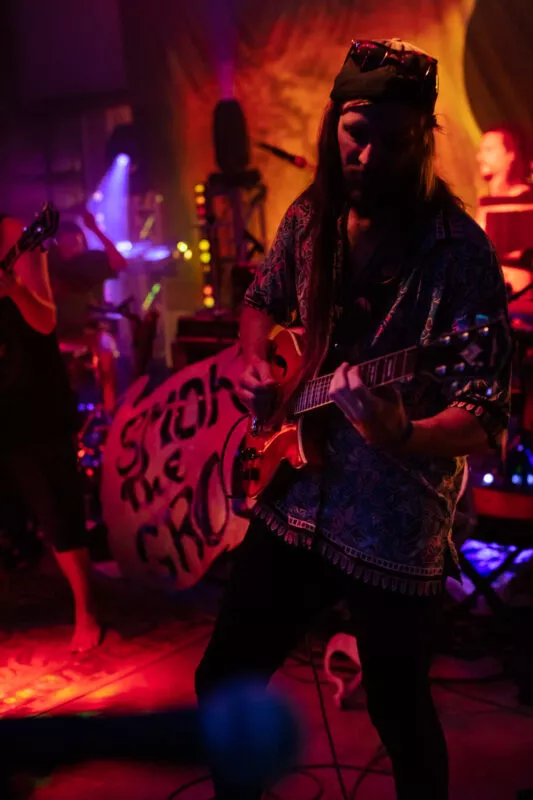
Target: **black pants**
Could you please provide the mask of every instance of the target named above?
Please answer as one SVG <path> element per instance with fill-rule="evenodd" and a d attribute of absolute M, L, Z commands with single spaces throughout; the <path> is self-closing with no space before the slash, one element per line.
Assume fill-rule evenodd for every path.
<path fill-rule="evenodd" d="M 280 666 L 319 613 L 342 598 L 347 599 L 353 616 L 370 716 L 391 758 L 398 798 L 404 800 L 445 800 L 448 796 L 448 772 L 446 743 L 431 695 L 429 673 L 436 620 L 440 606 L 439 598 L 412 597 L 372 587 L 343 575 L 316 553 L 291 548 L 257 521 L 253 521 L 237 556 L 235 566 L 212 637 L 196 674 L 196 689 L 200 702 L 224 680 L 242 676 L 261 677 L 266 683 Z M 217 798 L 227 800 L 235 795 L 214 775 Z M 262 796 L 259 789 L 246 795 L 246 800 Z"/>
<path fill-rule="evenodd" d="M 7 447 L 0 453 L 0 520 L 11 536 L 17 537 L 17 530 L 26 524 L 25 507 L 34 515 L 46 538 L 58 553 L 69 551 L 87 546 L 82 480 L 78 470 L 75 443 L 68 433 L 49 440 L 36 441 Z"/>

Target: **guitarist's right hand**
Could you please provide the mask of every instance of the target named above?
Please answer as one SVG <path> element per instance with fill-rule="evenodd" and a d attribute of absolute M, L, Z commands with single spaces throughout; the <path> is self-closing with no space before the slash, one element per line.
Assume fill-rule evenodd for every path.
<path fill-rule="evenodd" d="M 272 375 L 270 365 L 267 361 L 256 358 L 248 363 L 241 377 L 237 391 L 240 400 L 259 421 L 263 422 L 269 419 L 275 411 L 278 393 L 277 385 Z"/>

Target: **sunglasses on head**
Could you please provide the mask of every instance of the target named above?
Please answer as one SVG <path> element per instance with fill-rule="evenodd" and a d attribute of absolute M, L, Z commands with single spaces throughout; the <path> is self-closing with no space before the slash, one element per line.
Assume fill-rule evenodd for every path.
<path fill-rule="evenodd" d="M 426 54 L 419 52 L 396 49 L 380 42 L 362 40 L 353 42 L 347 57 L 352 58 L 362 71 L 370 71 L 389 64 L 393 64 L 401 66 L 404 77 L 424 81 L 429 80 L 436 81 L 437 69 L 437 60 Z"/>

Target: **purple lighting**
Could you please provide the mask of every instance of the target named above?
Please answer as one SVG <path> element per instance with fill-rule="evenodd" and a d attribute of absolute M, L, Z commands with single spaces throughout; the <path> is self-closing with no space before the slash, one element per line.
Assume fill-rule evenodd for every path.
<path fill-rule="evenodd" d="M 107 236 L 115 243 L 129 241 L 128 207 L 129 187 L 129 171 L 130 157 L 124 153 L 120 153 L 114 160 L 110 168 L 101 181 L 88 204 L 89 210 L 96 215 L 97 222 Z M 102 246 L 94 242 L 88 236 L 90 247 Z"/>
<path fill-rule="evenodd" d="M 156 246 L 151 248 L 146 252 L 145 257 L 146 261 L 154 262 L 163 260 L 170 257 L 171 253 L 170 249 L 165 246 Z"/>
<path fill-rule="evenodd" d="M 236 5 L 235 0 L 207 0 L 206 13 L 207 27 L 205 34 L 210 46 L 209 50 L 213 65 L 219 84 L 221 99 L 232 99 L 234 95 L 235 69 L 235 62 L 237 46 L 237 27 L 235 23 L 236 11 Z"/>

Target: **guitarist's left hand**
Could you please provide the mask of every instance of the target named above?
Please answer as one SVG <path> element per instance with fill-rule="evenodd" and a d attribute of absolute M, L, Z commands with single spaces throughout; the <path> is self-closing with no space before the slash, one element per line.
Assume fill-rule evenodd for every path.
<path fill-rule="evenodd" d="M 362 381 L 358 367 L 344 363 L 336 370 L 330 386 L 330 398 L 337 405 L 366 441 L 385 449 L 398 450 L 401 446 L 408 422 L 400 392 L 390 385 L 371 392 Z"/>

